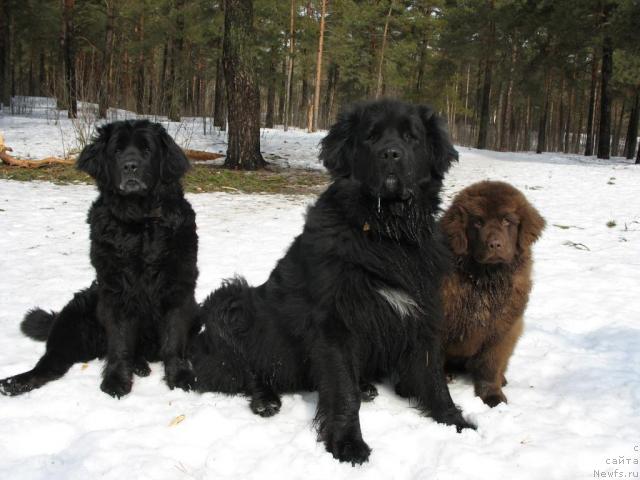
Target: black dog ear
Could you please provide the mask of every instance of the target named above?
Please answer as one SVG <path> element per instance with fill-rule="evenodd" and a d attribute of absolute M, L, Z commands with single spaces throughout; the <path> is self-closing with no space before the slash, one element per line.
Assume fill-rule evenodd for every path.
<path fill-rule="evenodd" d="M 452 143 L 448 132 L 443 120 L 428 106 L 419 106 L 420 117 L 426 130 L 426 143 L 429 155 L 433 162 L 435 173 L 441 180 L 448 170 L 452 162 L 458 160 L 459 155 Z"/>
<path fill-rule="evenodd" d="M 113 124 L 106 124 L 96 129 L 96 133 L 90 144 L 84 147 L 76 161 L 76 168 L 87 173 L 97 181 L 98 185 L 106 185 L 109 180 L 109 172 L 106 155 L 106 148 L 113 130 Z"/>
<path fill-rule="evenodd" d="M 184 152 L 176 143 L 173 139 L 160 124 L 156 124 L 155 127 L 157 136 L 160 140 L 163 158 L 162 159 L 160 169 L 160 176 L 163 182 L 168 183 L 180 179 L 191 166 L 189 161 Z"/>
<path fill-rule="evenodd" d="M 360 106 L 354 106 L 351 110 L 347 110 L 340 113 L 336 121 L 331 127 L 328 133 L 321 141 L 321 148 L 319 158 L 330 173 L 333 178 L 340 177 L 347 177 L 351 174 L 352 166 L 352 159 L 354 154 L 355 144 L 356 126 L 358 122 Z"/>

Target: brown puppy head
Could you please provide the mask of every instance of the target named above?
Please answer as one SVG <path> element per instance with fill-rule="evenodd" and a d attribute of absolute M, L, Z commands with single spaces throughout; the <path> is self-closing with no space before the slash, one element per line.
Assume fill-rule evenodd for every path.
<path fill-rule="evenodd" d="M 545 221 L 534 207 L 529 203 L 521 192 L 506 182 L 484 181 L 472 185 L 461 191 L 454 199 L 452 204 L 439 222 L 448 239 L 451 250 L 458 256 L 471 256 L 477 263 L 486 264 L 510 263 L 518 256 L 529 251 L 531 246 L 539 237 L 545 226 Z"/>

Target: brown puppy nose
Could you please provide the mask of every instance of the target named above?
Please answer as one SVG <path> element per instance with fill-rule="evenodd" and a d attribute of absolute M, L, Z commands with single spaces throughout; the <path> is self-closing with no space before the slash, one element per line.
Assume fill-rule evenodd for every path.
<path fill-rule="evenodd" d="M 489 240 L 488 245 L 489 249 L 494 251 L 502 249 L 503 245 L 501 240 L 497 238 L 493 238 Z"/>

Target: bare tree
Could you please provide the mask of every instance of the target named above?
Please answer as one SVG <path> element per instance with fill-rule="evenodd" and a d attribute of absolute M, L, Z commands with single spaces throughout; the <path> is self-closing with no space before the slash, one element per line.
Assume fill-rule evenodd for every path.
<path fill-rule="evenodd" d="M 283 121 L 284 129 L 287 132 L 290 119 L 291 105 L 291 94 L 294 60 L 295 36 L 295 6 L 296 2 L 295 0 L 291 0 L 290 20 L 289 43 L 289 50 L 287 58 L 287 72 L 285 88 L 285 96 L 284 117 Z"/>
<path fill-rule="evenodd" d="M 255 70 L 255 33 L 253 27 L 253 0 L 225 0 L 224 11 L 223 62 L 228 105 L 228 147 L 225 162 L 226 167 L 235 169 L 252 170 L 262 168 L 266 164 L 260 152 L 260 105 L 258 85 Z"/>
<path fill-rule="evenodd" d="M 382 94 L 383 78 L 383 74 L 384 58 L 388 34 L 388 29 L 394 2 L 395 1 L 391 0 L 385 22 L 382 41 L 380 56 L 377 73 L 377 84 L 376 89 L 375 98 L 379 98 Z"/>
<path fill-rule="evenodd" d="M 312 125 L 311 131 L 316 131 L 318 124 L 319 108 L 321 84 L 323 48 L 324 42 L 325 21 L 327 2 L 327 0 L 322 0 L 320 23 L 320 27 L 318 48 L 316 66 L 316 72 L 315 87 Z"/>

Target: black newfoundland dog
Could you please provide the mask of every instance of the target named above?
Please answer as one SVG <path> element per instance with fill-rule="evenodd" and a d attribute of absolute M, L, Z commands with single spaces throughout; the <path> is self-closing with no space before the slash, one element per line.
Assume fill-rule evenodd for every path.
<path fill-rule="evenodd" d="M 0 381 L 0 393 L 11 395 L 21 394 L 63 376 L 74 363 L 107 356 L 101 389 L 113 397 L 121 397 L 131 391 L 133 374 L 144 376 L 150 373 L 148 361 L 163 360 L 165 367 L 165 379 L 169 386 L 190 389 L 195 381 L 186 353 L 189 336 L 197 332 L 197 305 L 193 297 L 197 276 L 197 237 L 194 211 L 184 197 L 180 179 L 189 167 L 188 159 L 161 125 L 141 120 L 115 122 L 99 128 L 97 138 L 80 153 L 76 167 L 94 177 L 100 193 L 88 213 L 91 244 L 91 261 L 96 271 L 96 279 L 90 287 L 75 294 L 72 300 L 58 313 L 48 313 L 40 309 L 29 311 L 21 325 L 23 333 L 36 340 L 47 341 L 45 353 L 32 370 Z"/>
<path fill-rule="evenodd" d="M 451 400 L 443 371 L 440 332 L 443 315 L 439 287 L 451 261 L 434 221 L 443 177 L 457 155 L 439 118 L 428 108 L 389 100 L 359 104 L 341 115 L 322 142 L 321 158 L 334 180 L 307 213 L 305 227 L 263 285 L 251 288 L 242 278 L 230 280 L 208 297 L 203 306 L 205 329 L 195 340 L 193 358 L 197 390 L 249 394 L 253 412 L 267 417 L 280 409 L 279 393 L 298 390 L 317 390 L 319 394 L 316 421 L 320 438 L 336 459 L 354 464 L 368 460 L 370 449 L 362 437 L 359 419 L 360 399 L 371 399 L 377 392 L 370 383 L 388 376 L 401 391 L 412 391 L 419 407 L 437 421 L 456 426 L 458 430 L 471 427 Z"/>

